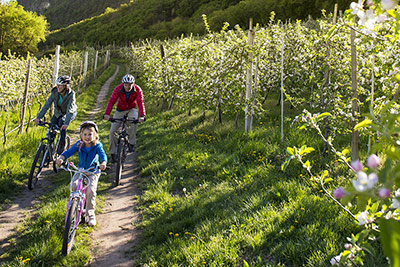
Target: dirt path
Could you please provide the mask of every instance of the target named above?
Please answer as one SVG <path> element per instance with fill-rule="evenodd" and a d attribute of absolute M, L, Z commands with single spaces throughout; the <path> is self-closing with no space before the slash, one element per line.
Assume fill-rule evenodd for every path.
<path fill-rule="evenodd" d="M 35 205 L 39 203 L 38 197 L 50 191 L 52 187 L 52 182 L 48 179 L 40 179 L 36 187 L 31 191 L 26 187 L 16 198 L 13 204 L 9 208 L 5 210 L 0 212 L 0 255 L 2 255 L 6 249 L 10 246 L 10 241 L 16 238 L 16 233 L 14 229 L 19 222 L 28 214 L 30 214 L 35 211 Z M 43 177 L 52 173 L 51 169 L 43 171 Z"/>
<path fill-rule="evenodd" d="M 138 211 L 136 211 L 136 197 L 140 194 L 135 184 L 135 180 L 138 176 L 136 169 L 136 162 L 137 156 L 135 152 L 128 155 L 121 178 L 121 185 L 111 188 L 107 194 L 107 199 L 106 208 L 103 209 L 102 213 L 97 215 L 98 227 L 91 235 L 93 246 L 93 258 L 88 266 L 106 267 L 115 266 L 121 267 L 124 266 L 133 266 L 134 262 L 134 257 L 132 249 L 135 245 L 135 238 L 138 232 L 134 224 L 138 217 Z"/>
<path fill-rule="evenodd" d="M 91 233 L 93 259 L 86 266 L 106 267 L 115 266 L 132 266 L 135 260 L 127 254 L 133 254 L 130 251 L 135 244 L 134 239 L 137 234 L 137 230 L 133 224 L 138 217 L 138 212 L 134 209 L 136 208 L 135 199 L 139 193 L 135 184 L 135 179 L 138 175 L 136 171 L 136 161 L 137 157 L 136 153 L 130 153 L 127 158 L 121 178 L 121 184 L 117 187 L 112 187 L 107 191 L 106 200 L 106 206 L 100 214 L 97 214 L 97 225 L 95 231 Z M 97 104 L 91 115 L 92 117 L 99 111 L 102 102 L 110 89 L 110 85 L 118 71 L 119 67 L 115 74 L 103 85 L 97 100 Z"/>

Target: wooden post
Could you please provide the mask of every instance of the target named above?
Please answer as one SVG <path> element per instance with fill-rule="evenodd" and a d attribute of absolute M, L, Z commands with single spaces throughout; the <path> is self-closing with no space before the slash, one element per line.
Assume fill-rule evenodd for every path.
<path fill-rule="evenodd" d="M 87 72 L 88 68 L 88 51 L 85 51 L 84 66 L 84 86 L 83 86 L 85 89 L 86 85 Z"/>
<path fill-rule="evenodd" d="M 252 119 L 252 114 L 251 114 L 253 107 L 249 108 L 249 104 L 248 104 L 252 97 L 252 87 L 253 79 L 252 75 L 253 63 L 253 52 L 251 51 L 249 55 L 249 59 L 248 68 L 246 74 L 246 96 L 245 117 L 245 131 L 248 132 L 250 131 L 252 127 L 251 123 Z M 250 18 L 249 24 L 248 43 L 250 50 L 253 48 L 255 33 L 253 29 L 253 18 Z"/>
<path fill-rule="evenodd" d="M 353 161 L 358 159 L 359 157 L 358 136 L 358 131 L 354 130 L 354 128 L 357 124 L 358 120 L 357 115 L 358 102 L 357 81 L 357 58 L 355 42 L 355 31 L 352 27 L 351 32 L 351 60 L 352 82 L 352 93 L 353 91 L 352 100 L 352 114 L 353 118 L 352 125 L 352 159 Z"/>
<path fill-rule="evenodd" d="M 99 52 L 97 50 L 95 56 L 94 71 L 94 79 L 96 79 L 96 72 L 97 68 L 98 56 Z"/>
<path fill-rule="evenodd" d="M 374 79 L 375 57 L 375 45 L 373 41 L 372 40 L 373 49 L 372 62 L 371 79 L 371 100 L 370 109 L 370 113 L 373 117 L 374 113 L 373 111 L 374 109 L 374 85 L 375 79 Z M 371 149 L 371 135 L 369 135 L 368 144 L 368 153 L 367 153 L 369 156 Z"/>
<path fill-rule="evenodd" d="M 60 45 L 57 45 L 56 48 L 55 59 L 55 63 L 53 73 L 53 87 L 57 85 L 56 84 L 55 82 L 58 77 L 59 67 L 60 49 Z M 49 111 L 49 116 L 52 117 L 53 115 L 54 109 L 53 111 L 54 107 L 52 104 Z"/>
<path fill-rule="evenodd" d="M 8 124 L 9 116 L 9 108 L 10 107 L 6 106 L 6 110 L 5 110 L 7 113 L 5 124 L 3 130 L 4 139 L 3 144 L 6 144 L 7 139 L 7 135 L 6 133 Z"/>
<path fill-rule="evenodd" d="M 284 134 L 283 130 L 284 118 L 284 77 L 284 57 L 285 41 L 285 37 L 283 33 L 282 37 L 281 56 L 281 97 L 280 95 L 281 101 L 281 144 L 283 144 L 283 140 Z"/>
<path fill-rule="evenodd" d="M 70 75 L 69 75 L 72 79 L 73 71 L 73 62 L 71 59 L 70 71 Z"/>
<path fill-rule="evenodd" d="M 30 77 L 31 65 L 31 59 L 28 60 L 28 65 L 27 69 L 25 86 L 23 102 L 22 101 L 21 116 L 21 122 L 18 134 L 21 134 L 23 129 L 25 117 L 25 113 L 26 109 L 28 92 L 29 86 Z"/>
<path fill-rule="evenodd" d="M 56 48 L 55 59 L 55 63 L 53 73 L 53 86 L 55 86 L 55 82 L 58 77 L 59 67 L 60 48 L 60 45 L 57 45 Z"/>

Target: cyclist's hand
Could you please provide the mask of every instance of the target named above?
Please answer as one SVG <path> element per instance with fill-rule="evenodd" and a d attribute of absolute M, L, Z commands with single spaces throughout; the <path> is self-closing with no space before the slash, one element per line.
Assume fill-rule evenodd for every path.
<path fill-rule="evenodd" d="M 63 162 L 63 160 L 60 156 L 58 159 L 57 157 L 56 164 L 59 166 L 61 166 Z"/>
<path fill-rule="evenodd" d="M 103 116 L 104 120 L 110 120 L 110 115 L 105 115 Z"/>
<path fill-rule="evenodd" d="M 145 121 L 145 117 L 139 117 L 139 122 L 141 123 Z"/>
<path fill-rule="evenodd" d="M 37 126 L 39 124 L 40 120 L 37 118 L 35 119 L 34 120 L 34 124 Z"/>
<path fill-rule="evenodd" d="M 61 128 L 61 130 L 66 130 L 68 126 L 69 125 L 62 125 Z"/>
<path fill-rule="evenodd" d="M 100 168 L 103 172 L 106 168 L 106 162 L 102 162 L 99 167 L 100 167 Z"/>

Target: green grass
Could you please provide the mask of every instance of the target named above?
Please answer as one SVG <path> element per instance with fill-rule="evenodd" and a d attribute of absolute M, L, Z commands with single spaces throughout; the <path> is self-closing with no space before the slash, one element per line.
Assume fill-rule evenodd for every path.
<path fill-rule="evenodd" d="M 279 168 L 287 157 L 286 146 L 312 145 L 322 153 L 323 144 L 316 135 L 300 131 L 295 127 L 289 127 L 290 122 L 285 123 L 285 144 L 281 146 L 279 123 L 271 113 L 254 123 L 253 131 L 245 135 L 243 124 L 236 130 L 233 120 L 225 119 L 224 124 L 212 124 L 213 113 L 208 112 L 204 121 L 201 111 L 195 111 L 191 117 L 176 111 L 156 112 L 156 108 L 149 106 L 148 120 L 139 127 L 139 148 L 143 195 L 140 202 L 143 216 L 139 225 L 143 230 L 143 236 L 137 250 L 140 256 L 137 266 L 243 266 L 245 260 L 250 266 L 330 266 L 330 259 L 342 252 L 347 236 L 359 229 L 348 215 L 344 213 L 323 194 L 318 186 L 310 182 L 299 164 L 291 163 L 285 173 Z M 334 177 L 338 177 L 333 186 L 346 182 L 343 176 L 344 171 L 340 166 L 328 165 L 335 158 L 329 154 L 322 157 L 317 153 L 309 159 L 313 162 L 314 171 L 329 167 Z M 369 266 L 384 265 L 384 257 L 381 252 L 375 257 L 367 256 Z"/>
<path fill-rule="evenodd" d="M 57 174 L 50 174 L 47 178 L 51 180 L 53 190 L 39 198 L 41 203 L 36 206 L 34 215 L 28 214 L 23 222 L 18 225 L 16 235 L 7 239 L 11 244 L 10 249 L 0 257 L 0 266 L 83 266 L 90 260 L 90 245 L 89 234 L 93 228 L 82 225 L 78 230 L 74 247 L 70 255 L 64 257 L 61 252 L 66 206 L 68 200 L 70 175 L 64 171 Z M 33 128 L 29 133 L 21 135 L 12 142 L 12 147 L 8 148 L 8 166 L 21 165 L 20 161 L 26 163 L 27 168 L 19 168 L 20 172 L 13 174 L 19 178 L 18 183 L 21 187 L 26 186 L 26 181 L 32 158 L 40 137 L 45 134 L 44 130 Z M 93 107 L 99 90 L 108 78 L 114 73 L 116 67 L 113 63 L 103 74 L 77 97 L 78 115 L 69 128 L 68 134 L 72 136 L 78 134 L 74 132 L 81 122 L 87 119 L 88 113 Z M 100 177 L 98 188 L 97 208 L 98 212 L 104 205 L 105 201 L 104 197 L 105 191 L 113 184 L 110 175 Z M 102 112 L 96 115 L 95 121 L 99 122 L 100 136 L 106 149 L 108 146 L 108 124 L 102 121 Z M 5 191 L 6 199 L 10 199 L 14 196 L 5 190 L 14 186 L 11 182 L 4 181 L 0 188 Z M 71 159 L 77 162 L 79 157 L 75 156 Z"/>
<path fill-rule="evenodd" d="M 223 124 L 212 124 L 213 113 L 207 110 L 205 119 L 202 111 L 194 110 L 191 117 L 176 111 L 159 112 L 159 107 L 152 106 L 146 98 L 147 121 L 139 126 L 137 150 L 139 154 L 140 176 L 138 183 L 143 193 L 140 197 L 139 206 L 142 216 L 135 224 L 141 229 L 141 235 L 135 248 L 136 266 L 244 266 L 246 261 L 250 266 L 330 266 L 330 259 L 342 252 L 347 237 L 360 230 L 351 218 L 325 196 L 317 185 L 311 182 L 300 165 L 292 162 L 284 173 L 280 167 L 287 157 L 286 147 L 308 145 L 316 149 L 308 158 L 312 164 L 314 173 L 328 168 L 333 180 L 330 190 L 348 182 L 346 169 L 334 163 L 334 156 L 329 153 L 323 154 L 324 144 L 313 132 L 298 131 L 297 125 L 286 119 L 284 144 L 280 143 L 279 113 L 273 100 L 265 104 L 270 109 L 255 121 L 252 132 L 245 134 L 243 124 L 237 130 L 233 120 L 225 113 Z M 11 238 L 12 248 L 0 257 L 3 266 L 84 266 L 90 259 L 88 235 L 93 229 L 82 225 L 77 234 L 77 243 L 68 258 L 61 255 L 61 242 L 68 191 L 69 175 L 65 173 L 49 176 L 54 185 L 54 190 L 42 197 L 33 219 L 29 213 L 23 223 L 18 226 L 17 237 Z M 17 173 L 19 162 L 30 162 L 34 132 L 37 143 L 41 133 L 32 130 L 31 134 L 20 136 L 6 151 L 9 157 L 1 157 L 0 162 L 7 161 L 11 171 L 21 185 L 26 183 L 26 169 Z M 86 118 L 100 87 L 116 71 L 114 64 L 78 98 L 79 114 L 71 129 L 75 128 Z M 101 139 L 107 152 L 109 122 L 102 120 L 103 111 L 98 113 L 95 119 L 99 126 Z M 377 255 L 367 255 L 364 260 L 366 266 L 386 266 L 385 258 L 377 243 Z M 104 192 L 111 184 L 111 180 L 104 177 L 100 179 L 98 209 L 104 205 Z M 342 149 L 350 143 L 347 137 L 342 137 L 334 144 Z M 111 86 L 116 87 L 125 72 L 124 65 Z M 3 183 L 0 188 L 13 188 L 13 183 Z M 294 109 L 287 117 L 298 115 Z M 143 88 L 145 98 L 147 89 Z"/>

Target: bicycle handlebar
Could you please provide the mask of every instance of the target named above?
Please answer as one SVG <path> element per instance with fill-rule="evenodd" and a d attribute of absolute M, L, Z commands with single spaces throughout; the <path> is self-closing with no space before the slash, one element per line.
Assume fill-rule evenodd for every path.
<path fill-rule="evenodd" d="M 110 118 L 109 121 L 112 122 L 118 122 L 116 121 L 122 122 L 126 122 L 139 123 L 139 120 L 138 119 L 134 119 L 120 118 Z"/>
<path fill-rule="evenodd" d="M 86 174 L 98 174 L 96 173 L 104 174 L 108 174 L 106 173 L 101 171 L 98 166 L 87 168 L 89 169 L 78 168 L 73 162 L 65 161 L 61 166 L 62 169 L 69 172 L 79 173 Z M 91 172 L 91 170 L 96 170 L 93 172 Z M 72 169 L 69 168 L 72 167 Z"/>
<path fill-rule="evenodd" d="M 54 127 L 57 131 L 59 128 L 60 127 L 56 124 L 53 124 L 48 122 L 42 121 L 40 119 L 38 126 L 48 127 L 49 128 Z"/>

